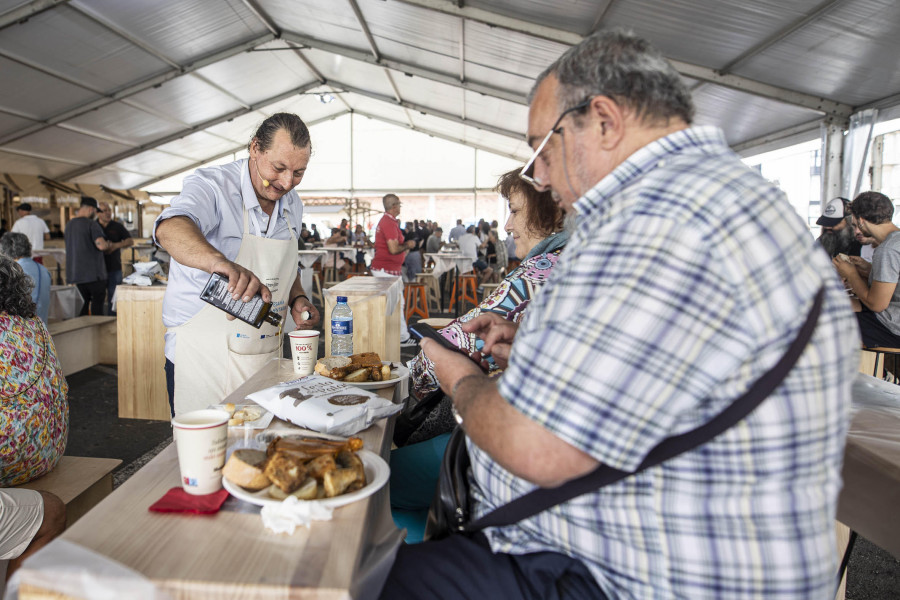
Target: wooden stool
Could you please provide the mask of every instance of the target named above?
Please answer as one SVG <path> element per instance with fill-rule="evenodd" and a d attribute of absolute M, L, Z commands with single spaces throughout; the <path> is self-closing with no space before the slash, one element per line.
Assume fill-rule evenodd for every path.
<path fill-rule="evenodd" d="M 453 310 L 454 304 L 458 300 L 461 307 L 465 301 L 471 302 L 474 306 L 478 306 L 477 293 L 477 276 L 473 274 L 465 274 L 457 277 L 454 285 L 450 303 L 449 310 Z"/>
<path fill-rule="evenodd" d="M 883 357 L 890 356 L 896 356 L 900 355 L 900 348 L 880 347 L 875 347 L 867 348 L 863 347 L 862 351 L 875 354 L 874 361 L 874 366 L 872 374 L 875 377 L 887 380 L 885 368 L 885 362 Z M 893 383 L 900 383 L 898 379 L 898 373 L 893 372 Z M 896 371 L 897 362 L 895 357 L 894 362 L 894 370 Z M 878 359 L 882 359 L 880 363 Z"/>
<path fill-rule="evenodd" d="M 346 275 L 346 279 L 349 279 L 355 277 L 364 276 L 368 276 L 368 273 L 364 272 L 350 272 Z"/>
<path fill-rule="evenodd" d="M 423 272 L 416 275 L 417 282 L 425 285 L 426 289 L 429 308 L 431 305 L 432 300 L 435 306 L 438 311 L 442 311 L 440 288 L 439 278 L 430 272 Z"/>
<path fill-rule="evenodd" d="M 425 284 L 421 283 L 409 283 L 405 285 L 404 293 L 405 295 L 405 316 L 408 321 L 413 314 L 417 314 L 422 318 L 429 318 L 427 297 Z"/>

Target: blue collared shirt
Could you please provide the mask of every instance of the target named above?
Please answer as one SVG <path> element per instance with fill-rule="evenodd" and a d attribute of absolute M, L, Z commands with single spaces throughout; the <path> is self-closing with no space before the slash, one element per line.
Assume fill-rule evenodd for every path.
<path fill-rule="evenodd" d="M 201 169 L 185 178 L 182 191 L 158 217 L 154 226 L 154 242 L 156 242 L 156 229 L 163 220 L 177 216 L 187 216 L 197 225 L 207 241 L 229 260 L 235 260 L 241 245 L 243 230 L 243 209 L 248 210 L 250 234 L 276 239 L 291 239 L 288 220 L 295 237 L 299 237 L 303 211 L 302 201 L 294 190 L 289 191 L 276 204 L 271 220 L 262 209 L 251 184 L 246 158 L 228 164 Z M 173 258 L 170 263 L 167 288 L 163 303 L 163 322 L 167 329 L 183 324 L 196 314 L 205 304 L 199 297 L 203 287 L 210 277 L 209 273 L 182 265 Z M 165 356 L 174 362 L 174 333 L 166 332 Z"/>
<path fill-rule="evenodd" d="M 499 392 L 513 407 L 563 440 L 605 464 L 633 471 L 658 442 L 706 423 L 739 396 L 781 357 L 806 317 L 817 289 L 825 283 L 827 297 L 814 337 L 785 382 L 746 419 L 701 448 L 515 525 L 486 531 L 495 552 L 523 553 L 552 550 L 582 559 L 611 599 L 824 598 L 832 594 L 836 562 L 833 528 L 853 376 L 858 366 L 858 331 L 845 294 L 825 253 L 814 241 L 780 189 L 743 165 L 717 128 L 699 127 L 676 132 L 641 148 L 577 201 L 578 227 L 547 283 L 534 298 L 516 336 L 509 367 L 500 378 Z M 535 486 L 510 474 L 470 442 L 477 516 L 531 490 Z"/>
<path fill-rule="evenodd" d="M 36 312 L 46 326 L 48 322 L 51 285 L 51 276 L 48 270 L 42 265 L 36 262 L 31 258 L 23 258 L 17 259 L 18 264 L 22 267 L 23 271 L 34 281 L 34 287 L 31 296 L 36 305 Z"/>

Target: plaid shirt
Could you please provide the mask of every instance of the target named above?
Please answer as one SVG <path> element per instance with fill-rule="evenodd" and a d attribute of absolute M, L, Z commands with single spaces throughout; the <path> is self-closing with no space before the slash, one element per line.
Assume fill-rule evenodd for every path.
<path fill-rule="evenodd" d="M 742 165 L 716 128 L 700 127 L 677 132 L 641 148 L 578 201 L 578 227 L 545 288 L 535 297 L 517 335 L 509 368 L 500 379 L 499 393 L 519 411 L 570 444 L 619 469 L 633 470 L 660 440 L 700 426 L 731 403 L 783 355 L 809 311 L 817 289 L 825 282 L 827 297 L 814 337 L 786 381 L 745 420 L 704 446 L 595 493 L 582 496 L 518 524 L 486 531 L 495 552 L 523 553 L 552 550 L 583 559 L 610 598 L 658 599 L 681 598 L 827 598 L 831 594 L 836 562 L 833 527 L 853 375 L 857 367 L 858 332 L 846 296 L 828 260 L 777 187 Z M 476 516 L 531 490 L 535 486 L 508 473 L 470 442 Z"/>

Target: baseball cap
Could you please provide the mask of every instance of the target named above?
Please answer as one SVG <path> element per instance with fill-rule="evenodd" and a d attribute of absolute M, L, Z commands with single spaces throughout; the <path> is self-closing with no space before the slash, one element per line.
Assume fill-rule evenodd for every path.
<path fill-rule="evenodd" d="M 92 197 L 86 196 L 82 196 L 80 206 L 88 206 L 92 207 L 96 210 L 98 207 L 98 203 L 96 199 Z"/>
<path fill-rule="evenodd" d="M 833 227 L 837 225 L 844 219 L 845 215 L 844 205 L 847 200 L 841 197 L 836 197 L 828 202 L 822 215 L 817 220 L 815 224 L 826 227 Z"/>

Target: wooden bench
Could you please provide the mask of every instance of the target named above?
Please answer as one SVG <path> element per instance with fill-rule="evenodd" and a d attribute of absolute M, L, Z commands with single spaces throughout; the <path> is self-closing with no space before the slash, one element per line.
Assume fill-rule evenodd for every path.
<path fill-rule="evenodd" d="M 51 472 L 39 478 L 15 487 L 26 489 L 45 491 L 55 494 L 65 503 L 67 510 L 67 528 L 76 521 L 104 498 L 112 492 L 112 471 L 123 462 L 118 459 L 63 456 Z"/>
<path fill-rule="evenodd" d="M 109 316 L 81 316 L 75 318 L 49 324 L 48 329 L 53 340 L 64 375 L 69 375 L 98 364 L 117 364 L 117 333 L 116 318 Z"/>

